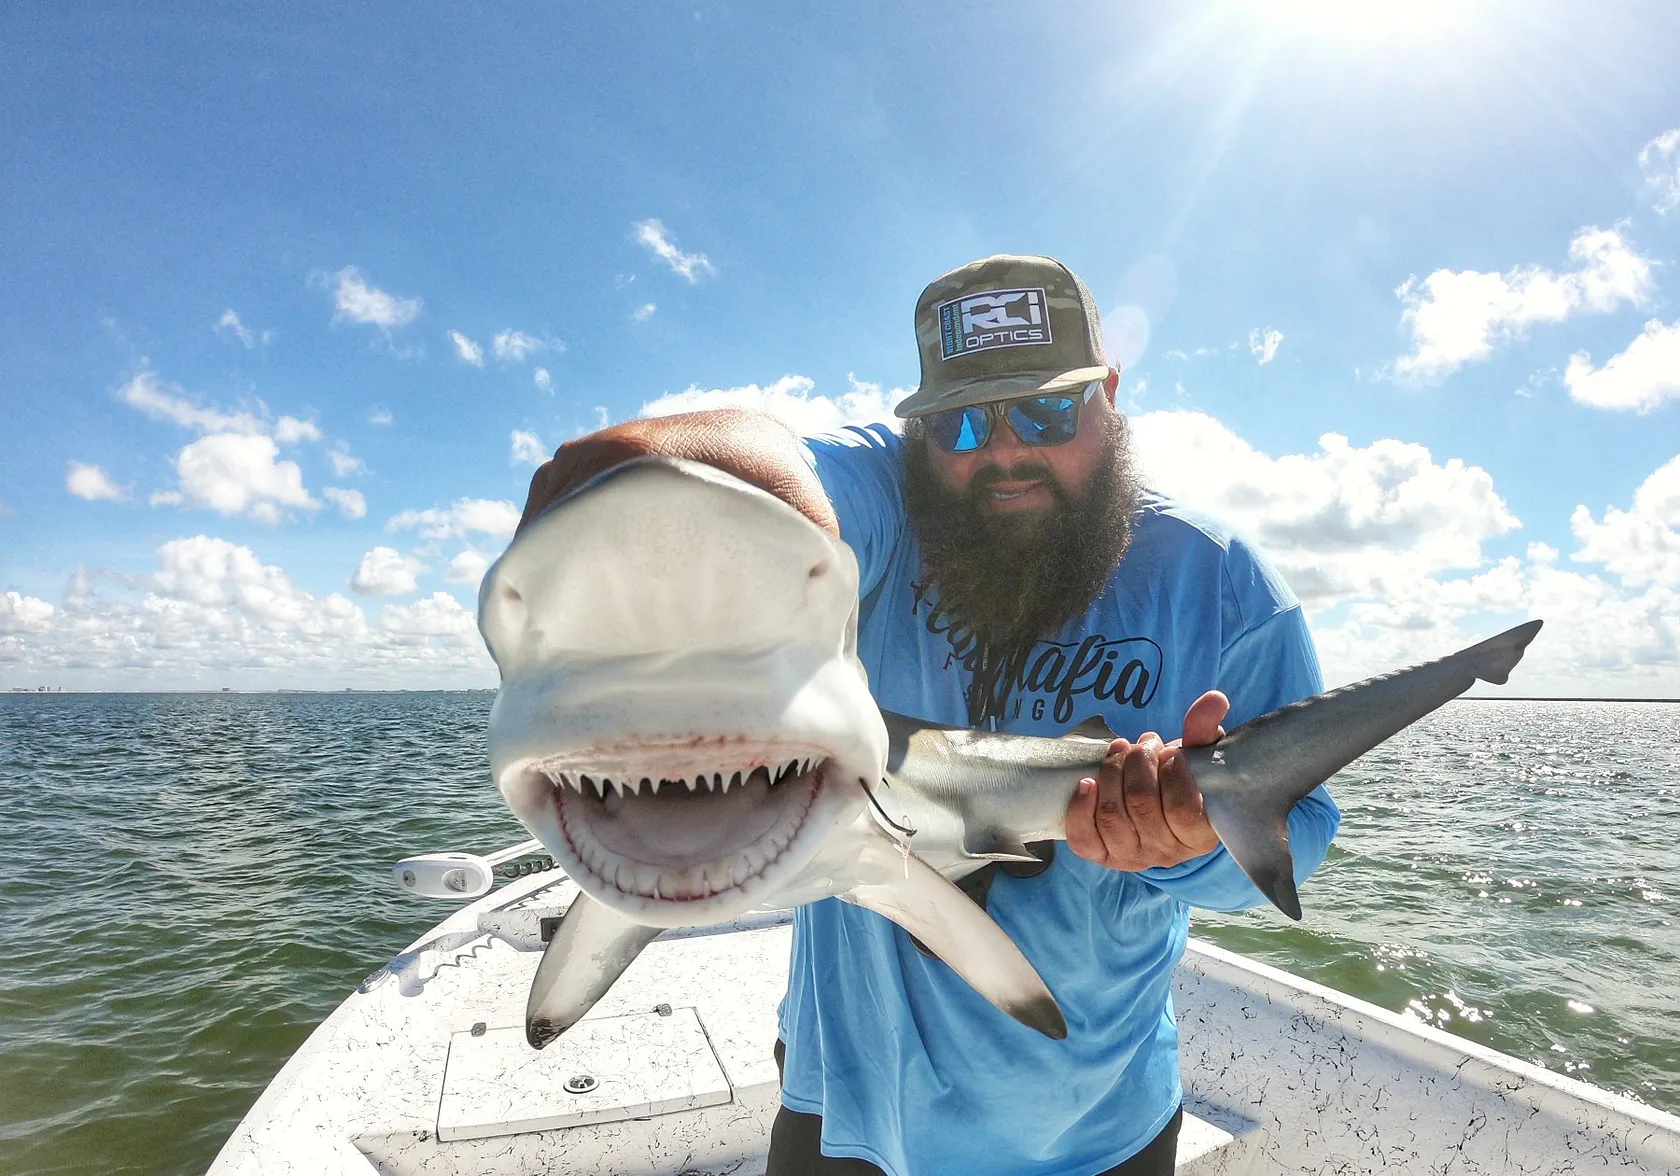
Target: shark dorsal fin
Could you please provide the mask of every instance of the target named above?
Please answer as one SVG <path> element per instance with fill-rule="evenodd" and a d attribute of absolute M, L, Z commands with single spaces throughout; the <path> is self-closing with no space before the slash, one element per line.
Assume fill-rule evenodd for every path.
<path fill-rule="evenodd" d="M 1101 714 L 1093 714 L 1066 734 L 1094 740 L 1110 742 L 1118 737 Z"/>

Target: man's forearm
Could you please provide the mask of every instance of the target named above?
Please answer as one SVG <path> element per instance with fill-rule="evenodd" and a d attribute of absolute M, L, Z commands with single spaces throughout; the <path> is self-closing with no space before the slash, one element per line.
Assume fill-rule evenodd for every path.
<path fill-rule="evenodd" d="M 786 501 L 831 533 L 838 534 L 838 521 L 818 478 L 808 464 L 799 440 L 781 423 L 761 413 L 729 409 L 638 420 L 616 425 L 565 444 L 534 474 L 521 523 L 521 528 L 554 500 L 599 473 L 630 458 L 657 455 L 688 459 L 719 468 Z"/>

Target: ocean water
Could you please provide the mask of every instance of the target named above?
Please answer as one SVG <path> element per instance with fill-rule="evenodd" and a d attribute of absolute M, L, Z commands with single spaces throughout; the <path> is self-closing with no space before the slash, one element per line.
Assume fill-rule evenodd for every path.
<path fill-rule="evenodd" d="M 0 1172 L 166 1173 L 202 1171 L 258 1093 L 310 1031 L 362 978 L 442 916 L 441 907 L 402 896 L 389 882 L 389 863 L 409 852 L 458 848 L 487 852 L 524 837 L 488 782 L 483 741 L 490 693 L 312 695 L 0 695 Z M 1273 911 L 1196 918 L 1195 934 L 1537 1063 L 1680 1113 L 1680 704 L 1459 701 L 1370 754 L 1331 783 L 1346 817 L 1330 860 L 1303 892 L 1306 920 L 1294 926 Z"/>

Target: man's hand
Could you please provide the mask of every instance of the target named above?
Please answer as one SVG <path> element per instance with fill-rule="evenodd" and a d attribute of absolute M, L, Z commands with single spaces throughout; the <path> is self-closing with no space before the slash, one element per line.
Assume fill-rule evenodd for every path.
<path fill-rule="evenodd" d="M 521 529 L 554 501 L 609 468 L 636 457 L 662 455 L 693 460 L 725 470 L 787 502 L 831 534 L 838 535 L 838 522 L 819 480 L 804 459 L 799 442 L 788 429 L 767 416 L 738 410 L 716 410 L 626 422 L 564 444 L 533 476 L 520 524 Z"/>
<path fill-rule="evenodd" d="M 1217 848 L 1218 838 L 1206 816 L 1199 787 L 1192 776 L 1181 748 L 1215 742 L 1225 734 L 1221 724 L 1230 706 L 1227 698 L 1218 691 L 1209 691 L 1192 704 L 1183 723 L 1183 738 L 1164 745 L 1156 732 L 1145 733 L 1135 744 L 1122 738 L 1114 741 L 1096 779 L 1083 779 L 1066 815 L 1067 843 L 1075 854 L 1115 870 L 1131 871 L 1176 865 Z"/>

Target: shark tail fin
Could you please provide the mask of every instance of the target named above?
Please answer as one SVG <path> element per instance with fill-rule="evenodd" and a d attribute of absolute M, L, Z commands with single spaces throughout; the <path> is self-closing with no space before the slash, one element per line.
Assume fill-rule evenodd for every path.
<path fill-rule="evenodd" d="M 526 1016 L 526 1037 L 533 1049 L 543 1049 L 583 1017 L 662 929 L 632 922 L 580 892 L 573 900 L 550 941 L 539 964 L 528 997 Z"/>
<path fill-rule="evenodd" d="M 1285 706 L 1241 726 L 1215 744 L 1184 749 L 1202 795 L 1207 816 L 1230 854 L 1266 897 L 1291 919 L 1301 919 L 1286 821 L 1295 804 L 1356 758 L 1470 688 L 1477 679 L 1503 685 L 1543 624 L 1535 619 L 1448 656 L 1331 691 Z"/>
<path fill-rule="evenodd" d="M 1493 684 L 1503 685 L 1542 626 L 1543 620 L 1532 620 L 1499 634 L 1465 650 L 1460 654 L 1472 668 L 1477 678 Z"/>

